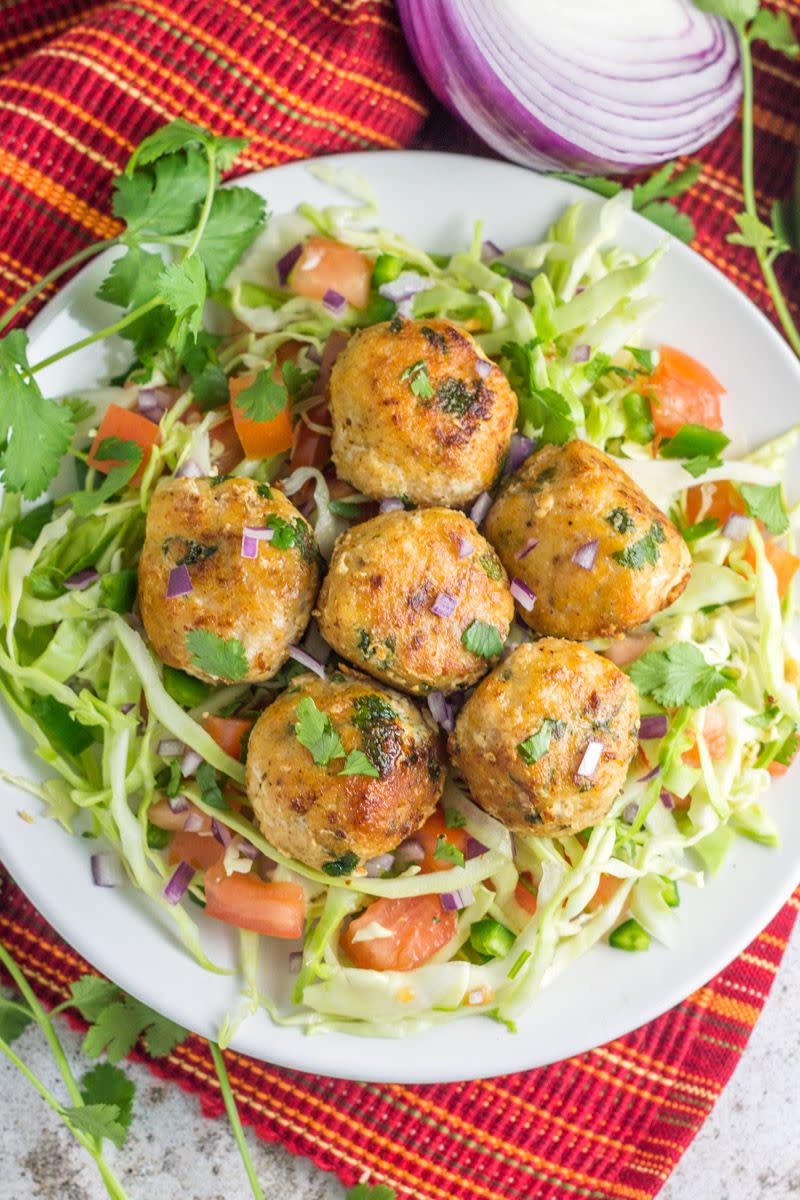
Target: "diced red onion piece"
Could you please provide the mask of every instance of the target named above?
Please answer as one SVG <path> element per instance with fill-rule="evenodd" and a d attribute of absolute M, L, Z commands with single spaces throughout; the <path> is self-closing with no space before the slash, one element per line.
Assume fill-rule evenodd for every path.
<path fill-rule="evenodd" d="M 404 508 L 403 501 L 397 497 L 389 497 L 380 501 L 379 508 L 379 512 L 382 514 L 403 509 Z"/>
<path fill-rule="evenodd" d="M 472 891 L 469 887 L 452 892 L 448 892 L 442 893 L 440 897 L 442 908 L 446 911 L 458 911 L 466 908 L 474 902 L 474 896 Z"/>
<path fill-rule="evenodd" d="M 667 790 L 662 788 L 660 792 L 660 799 L 664 807 L 671 810 L 675 807 L 675 798 L 673 794 Z"/>
<path fill-rule="evenodd" d="M 195 869 L 188 862 L 181 862 L 176 868 L 163 890 L 163 897 L 170 904 L 177 904 L 184 897 L 195 874 Z"/>
<path fill-rule="evenodd" d="M 173 797 L 168 797 L 168 805 L 171 812 L 178 814 L 189 811 L 189 800 L 183 795 L 179 794 Z"/>
<path fill-rule="evenodd" d="M 582 545 L 576 550 L 572 556 L 572 562 L 585 570 L 590 571 L 594 568 L 597 556 L 599 545 L 598 539 L 594 539 Z"/>
<path fill-rule="evenodd" d="M 394 280 L 386 282 L 379 287 L 379 293 L 382 297 L 399 304 L 400 302 L 408 300 L 419 292 L 431 287 L 435 281 L 414 271 L 403 271 Z"/>
<path fill-rule="evenodd" d="M 457 606 L 457 600 L 447 592 L 442 591 L 438 593 L 431 607 L 431 612 L 435 615 L 442 618 L 450 618 L 456 610 Z"/>
<path fill-rule="evenodd" d="M 343 295 L 332 289 L 328 289 L 324 294 L 322 300 L 323 306 L 336 315 L 341 315 L 347 309 L 347 301 Z"/>
<path fill-rule="evenodd" d="M 661 764 L 656 764 L 648 773 L 643 776 L 641 776 L 639 782 L 647 782 L 657 777 L 661 770 Z"/>
<path fill-rule="evenodd" d="M 639 739 L 644 740 L 659 739 L 665 737 L 668 730 L 668 718 L 666 714 L 656 714 L 642 717 L 640 722 L 639 733 Z"/>
<path fill-rule="evenodd" d="M 471 556 L 474 552 L 475 547 L 471 541 L 465 537 L 459 536 L 458 539 L 458 556 L 460 560 Z"/>
<path fill-rule="evenodd" d="M 288 967 L 291 975 L 299 974 L 302 966 L 303 956 L 303 951 L 296 950 L 289 953 Z"/>
<path fill-rule="evenodd" d="M 205 473 L 198 463 L 189 457 L 178 469 L 175 473 L 175 478 L 195 478 L 203 476 Z"/>
<path fill-rule="evenodd" d="M 249 536 L 245 533 L 242 537 L 241 548 L 241 558 L 248 559 L 254 560 L 258 557 L 259 543 L 256 538 Z"/>
<path fill-rule="evenodd" d="M 125 716 L 135 708 L 135 702 L 129 702 L 124 704 L 120 708 L 120 712 Z"/>
<path fill-rule="evenodd" d="M 481 380 L 486 380 L 492 372 L 494 364 L 490 361 L 479 357 L 476 363 L 476 372 Z"/>
<path fill-rule="evenodd" d="M 631 802 L 623 808 L 622 816 L 622 820 L 629 824 L 633 824 L 639 811 L 639 807 L 635 802 Z"/>
<path fill-rule="evenodd" d="M 290 658 L 302 665 L 316 674 L 321 678 L 325 679 L 325 668 L 319 661 L 306 651 L 297 646 L 291 645 L 288 652 Z"/>
<path fill-rule="evenodd" d="M 123 865 L 118 855 L 113 853 L 104 852 L 92 854 L 90 861 L 92 879 L 95 886 L 102 887 L 115 887 L 125 883 L 127 878 Z"/>
<path fill-rule="evenodd" d="M 425 851 L 418 839 L 412 837 L 407 839 L 400 845 L 395 853 L 395 858 L 398 863 L 407 864 L 416 864 L 422 862 L 425 857 Z"/>
<path fill-rule="evenodd" d="M 322 356 L 319 350 L 313 344 L 307 344 L 305 350 L 306 358 L 311 362 L 317 365 L 320 365 L 322 360 Z"/>
<path fill-rule="evenodd" d="M 192 810 L 188 812 L 183 824 L 183 831 L 189 833 L 198 833 L 204 829 L 204 822 L 203 815 L 196 811 Z"/>
<path fill-rule="evenodd" d="M 538 544 L 538 538 L 531 538 L 515 555 L 516 560 L 519 561 L 525 558 Z"/>
<path fill-rule="evenodd" d="M 396 303 L 396 315 L 404 319 L 412 319 L 414 314 L 413 309 L 413 298 L 409 297 Z"/>
<path fill-rule="evenodd" d="M 453 712 L 443 692 L 439 691 L 434 691 L 428 694 L 427 701 L 429 710 L 435 721 L 447 732 L 451 732 L 454 727 Z"/>
<path fill-rule="evenodd" d="M 181 774 L 184 778 L 193 775 L 203 760 L 202 756 L 196 751 L 188 747 L 183 756 L 181 763 Z"/>
<path fill-rule="evenodd" d="M 276 268 L 279 280 L 282 285 L 286 283 L 289 275 L 292 269 L 302 254 L 303 248 L 302 244 L 299 243 L 294 246 L 281 257 L 276 264 Z"/>
<path fill-rule="evenodd" d="M 64 580 L 64 586 L 70 590 L 83 590 L 95 582 L 100 578 L 98 571 L 95 567 L 87 567 L 74 573 Z"/>
<path fill-rule="evenodd" d="M 138 405 L 138 414 L 153 423 L 158 425 L 165 411 L 159 404 L 145 404 L 140 401 Z"/>
<path fill-rule="evenodd" d="M 467 861 L 480 856 L 488 852 L 488 847 L 472 836 L 468 836 L 465 851 L 465 860 Z"/>
<path fill-rule="evenodd" d="M 229 828 L 214 818 L 212 818 L 211 825 L 211 830 L 214 837 L 223 847 L 227 848 L 233 839 L 233 835 Z"/>
<path fill-rule="evenodd" d="M 482 245 L 481 258 L 484 263 L 490 263 L 495 259 L 502 256 L 504 252 L 497 244 L 489 240 L 485 240 Z"/>
<path fill-rule="evenodd" d="M 185 748 L 184 744 L 180 739 L 174 738 L 162 738 L 157 745 L 157 754 L 161 757 L 165 758 L 178 757 L 183 755 Z"/>
<path fill-rule="evenodd" d="M 579 344 L 574 346 L 570 354 L 571 361 L 574 363 L 584 363 L 589 361 L 591 350 L 589 344 Z"/>
<path fill-rule="evenodd" d="M 735 541 L 744 541 L 749 535 L 751 524 L 751 519 L 743 514 L 731 513 L 724 524 L 722 532 L 725 537 Z"/>
<path fill-rule="evenodd" d="M 263 526 L 252 526 L 246 525 L 243 530 L 243 535 L 258 541 L 264 541 L 268 542 L 273 540 L 275 529 Z"/>
<path fill-rule="evenodd" d="M 517 470 L 536 448 L 536 441 L 521 434 L 514 434 L 511 439 L 505 469 L 507 475 Z"/>
<path fill-rule="evenodd" d="M 243 840 L 239 847 L 240 856 L 253 860 L 258 859 L 260 852 L 257 847 L 247 840 Z"/>
<path fill-rule="evenodd" d="M 527 611 L 532 611 L 536 601 L 536 594 L 520 579 L 516 576 L 512 581 L 509 589 L 514 599 Z"/>
<path fill-rule="evenodd" d="M 587 746 L 580 764 L 577 769 L 576 775 L 585 778 L 593 778 L 600 761 L 604 748 L 603 742 L 594 741 L 590 741 Z"/>
<path fill-rule="evenodd" d="M 390 853 L 385 853 L 368 860 L 365 864 L 366 872 L 368 877 L 373 878 L 377 878 L 390 870 L 394 863 L 394 855 Z"/>
<path fill-rule="evenodd" d="M 187 566 L 183 564 L 170 569 L 166 599 L 170 599 L 177 598 L 186 594 L 190 593 L 193 589 L 191 580 Z"/>
<path fill-rule="evenodd" d="M 492 497 L 487 491 L 478 496 L 471 509 L 469 515 L 476 526 L 480 526 L 488 512 L 492 504 Z"/>

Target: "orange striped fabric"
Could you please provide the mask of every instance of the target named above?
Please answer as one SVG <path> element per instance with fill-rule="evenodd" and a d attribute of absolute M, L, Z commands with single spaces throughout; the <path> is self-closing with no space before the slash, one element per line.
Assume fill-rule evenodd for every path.
<path fill-rule="evenodd" d="M 334 151 L 410 145 L 485 153 L 484 148 L 453 120 L 437 110 L 423 128 L 431 102 L 407 55 L 391 0 L 52 0 L 0 0 L 0 303 L 10 303 L 58 261 L 116 228 L 109 211 L 110 180 L 143 135 L 178 114 L 221 132 L 251 137 L 243 170 Z M 279 1141 L 351 1184 L 364 1175 L 419 1200 L 647 1200 L 656 1193 L 711 1109 L 741 1055 L 778 969 L 800 902 L 799 892 L 735 963 L 665 1016 L 613 1043 L 552 1067 L 497 1079 L 442 1086 L 391 1086 L 339 1081 L 281 1069 L 230 1052 L 227 1063 L 243 1116 L 263 1139 Z M 734 127 L 697 155 L 705 166 L 700 184 L 680 203 L 697 224 L 696 246 L 775 320 L 772 304 L 749 251 L 726 242 L 741 201 L 739 131 Z M 800 105 L 797 67 L 767 50 L 757 50 L 757 197 L 762 214 L 790 190 Z M 58 1004 L 88 965 L 63 942 L 0 869 L 0 936 L 44 1001 Z M 192 1036 L 165 1060 L 146 1060 L 155 1074 L 197 1094 L 207 1117 L 223 1113 L 217 1081 L 205 1042 Z M 777 265 L 794 315 L 800 316 L 799 260 L 784 256 Z M 800 0 L 782 0 L 774 5 L 798 22 Z"/>

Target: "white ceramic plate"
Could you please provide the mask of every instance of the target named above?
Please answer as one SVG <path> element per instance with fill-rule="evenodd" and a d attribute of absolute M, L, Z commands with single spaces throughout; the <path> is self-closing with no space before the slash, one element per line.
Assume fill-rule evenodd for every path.
<path fill-rule="evenodd" d="M 769 799 L 781 830 L 781 846 L 771 851 L 740 839 L 721 873 L 703 892 L 682 888 L 681 935 L 675 950 L 655 946 L 645 955 L 628 955 L 599 945 L 535 1000 L 515 1037 L 487 1019 L 469 1018 L 404 1041 L 338 1036 L 309 1037 L 294 1029 L 274 1027 L 263 1012 L 244 1023 L 233 1045 L 254 1057 L 309 1072 L 377 1081 L 440 1082 L 495 1075 L 545 1064 L 590 1049 L 637 1027 L 676 1004 L 731 961 L 775 914 L 800 877 L 800 807 L 797 803 L 798 771 L 776 782 Z M 134 889 L 98 890 L 90 883 L 90 842 L 72 838 L 41 815 L 31 825 L 16 817 L 20 808 L 34 813 L 38 802 L 2 784 L 0 847 L 6 864 L 27 895 L 68 942 L 125 990 L 194 1031 L 214 1038 L 224 1014 L 237 1005 L 237 980 L 208 974 L 192 961 Z M 651 292 L 664 298 L 664 309 L 651 324 L 652 340 L 670 342 L 700 357 L 726 385 L 725 422 L 739 444 L 759 442 L 786 429 L 799 418 L 800 367 L 771 325 L 720 273 L 674 240 L 651 282 Z M 536 239 L 565 205 L 586 194 L 573 186 L 492 160 L 403 151 L 345 155 L 334 162 L 361 172 L 376 189 L 383 223 L 433 251 L 453 250 L 467 244 L 475 218 L 485 219 L 485 236 L 506 247 Z M 31 327 L 33 362 L 106 323 L 112 310 L 93 296 L 108 263 L 93 263 L 46 308 Z M 321 205 L 335 199 L 331 190 L 313 177 L 304 163 L 263 172 L 246 181 L 266 197 L 275 213 L 291 210 L 302 199 Z M 41 381 L 53 395 L 99 383 L 117 372 L 126 360 L 119 349 L 103 343 L 48 370 Z M 5 710 L 0 711 L 0 741 L 5 769 L 25 775 L 38 773 L 29 746 Z M 649 251 L 664 235 L 633 214 L 625 222 L 622 240 L 640 253 Z M 215 961 L 233 960 L 234 940 L 223 926 L 208 920 L 204 938 Z M 266 969 L 274 979 L 285 971 L 286 943 Z M 795 457 L 789 477 L 800 478 L 800 455 Z"/>

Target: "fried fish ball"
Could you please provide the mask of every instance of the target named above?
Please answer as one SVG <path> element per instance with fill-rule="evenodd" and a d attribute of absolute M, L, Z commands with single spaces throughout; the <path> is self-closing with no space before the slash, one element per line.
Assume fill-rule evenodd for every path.
<path fill-rule="evenodd" d="M 509 479 L 486 517 L 485 532 L 511 577 L 517 576 L 537 597 L 531 611 L 520 611 L 520 616 L 536 633 L 580 640 L 617 636 L 642 624 L 678 598 L 690 578 L 691 558 L 687 545 L 668 518 L 649 499 L 619 465 L 595 447 L 577 439 L 562 446 L 548 445 L 529 457 Z"/>
<path fill-rule="evenodd" d="M 353 527 L 338 539 L 320 596 L 317 615 L 323 636 L 338 653 L 376 677 L 412 693 L 425 694 L 433 690 L 447 692 L 473 684 L 484 675 L 491 662 L 468 649 L 470 639 L 466 632 L 476 621 L 496 632 L 496 658 L 508 634 L 515 610 L 506 575 L 494 551 L 464 514 L 443 507 L 385 513 Z"/>
<path fill-rule="evenodd" d="M 403 840 L 420 827 L 435 808 L 445 785 L 444 747 L 433 721 L 406 697 L 361 678 L 336 673 L 325 680 L 310 674 L 299 676 L 258 719 L 249 738 L 246 768 L 247 793 L 264 836 L 279 850 L 310 866 L 334 875 L 349 873 L 365 861 L 396 848 Z M 315 726 L 324 723 L 328 735 L 311 746 Z"/>
<path fill-rule="evenodd" d="M 145 630 L 155 652 L 164 662 L 205 680 L 263 680 L 272 676 L 286 660 L 290 645 L 300 639 L 308 624 L 319 587 L 320 572 L 313 531 L 291 502 L 278 490 L 248 479 L 173 478 L 157 485 L 147 516 L 145 539 L 139 565 L 139 603 Z M 246 674 L 224 675 L 206 667 L 197 652 L 197 640 L 188 636 L 194 631 L 203 631 L 231 644 L 227 657 L 242 656 L 233 639 L 240 644 L 247 661 Z M 247 548 L 257 550 L 255 557 L 242 556 L 244 527 L 273 529 L 273 541 L 261 540 Z M 170 575 L 176 567 L 192 589 L 168 599 Z"/>
<path fill-rule="evenodd" d="M 603 818 L 624 785 L 629 764 L 636 752 L 639 715 L 636 690 L 626 675 L 606 659 L 578 643 L 549 638 L 519 646 L 480 683 L 460 713 L 449 745 L 454 764 L 464 777 L 475 801 L 514 832 L 547 837 L 579 832 Z"/>
<path fill-rule="evenodd" d="M 356 332 L 337 359 L 330 378 L 330 405 L 333 430 L 332 451 L 338 474 L 371 498 L 406 496 L 415 504 L 463 506 L 492 485 L 507 451 L 518 413 L 517 399 L 501 369 L 489 361 L 472 337 L 453 323 L 440 319 L 421 321 L 395 319 Z"/>

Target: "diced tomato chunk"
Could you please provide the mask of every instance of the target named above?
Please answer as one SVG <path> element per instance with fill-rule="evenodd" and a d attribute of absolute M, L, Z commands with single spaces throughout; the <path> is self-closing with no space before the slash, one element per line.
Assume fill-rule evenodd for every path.
<path fill-rule="evenodd" d="M 141 449 L 143 454 L 142 463 L 133 478 L 133 483 L 139 478 L 149 459 L 152 448 L 159 436 L 158 426 L 138 413 L 111 403 L 104 414 L 88 455 L 88 465 L 107 475 L 113 466 L 123 465 L 121 460 L 97 458 L 99 448 L 103 441 L 110 438 L 116 438 L 122 441 L 134 441 Z"/>
<path fill-rule="evenodd" d="M 173 831 L 183 831 L 187 816 L 191 813 L 203 823 L 195 832 L 208 832 L 211 828 L 211 818 L 201 811 L 194 805 L 189 803 L 187 808 L 179 812 L 173 812 L 166 798 L 161 798 L 148 809 L 148 818 L 151 823 L 162 829 Z"/>
<path fill-rule="evenodd" d="M 727 724 L 724 711 L 720 706 L 712 705 L 703 710 L 701 731 L 711 759 L 716 761 L 725 757 L 728 749 Z M 699 768 L 701 764 L 699 748 L 696 743 L 682 755 L 683 761 L 688 765 Z"/>
<path fill-rule="evenodd" d="M 617 640 L 612 641 L 604 652 L 605 656 L 618 667 L 622 667 L 635 660 L 645 653 L 655 639 L 655 634 L 648 632 L 640 634 L 629 634 Z"/>
<path fill-rule="evenodd" d="M 586 911 L 593 912 L 599 909 L 609 902 L 616 894 L 622 882 L 619 878 L 606 874 L 601 874 L 596 891 L 586 905 Z"/>
<path fill-rule="evenodd" d="M 295 427 L 293 446 L 290 461 L 290 471 L 305 465 L 321 469 L 329 463 L 331 458 L 331 436 L 311 428 L 307 421 L 301 418 Z M 331 419 L 328 407 L 324 401 L 308 410 L 306 415 L 309 422 L 324 428 L 329 428 Z"/>
<path fill-rule="evenodd" d="M 236 431 L 234 422 L 232 418 L 224 421 L 214 427 L 210 432 L 213 462 L 221 476 L 228 474 L 245 458 L 245 453 Z"/>
<path fill-rule="evenodd" d="M 702 519 L 716 518 L 722 526 L 731 514 L 744 514 L 746 510 L 742 497 L 733 485 L 728 480 L 697 485 L 688 489 L 686 495 L 686 514 L 688 522 L 693 524 Z"/>
<path fill-rule="evenodd" d="M 342 937 L 343 948 L 356 967 L 377 970 L 409 971 L 425 963 L 454 937 L 457 923 L 456 912 L 444 911 L 438 894 L 396 899 L 380 899 L 370 904 L 367 909 L 351 922 Z M 356 940 L 359 931 L 364 931 L 374 923 L 392 935 L 361 941 Z"/>
<path fill-rule="evenodd" d="M 211 834 L 203 835 L 199 833 L 179 831 L 173 834 L 168 849 L 168 862 L 175 865 L 185 860 L 197 870 L 205 871 L 220 861 L 224 854 L 224 846 Z"/>
<path fill-rule="evenodd" d="M 321 301 L 329 291 L 338 293 L 356 308 L 362 309 L 368 306 L 373 263 L 353 247 L 324 237 L 315 235 L 308 239 L 299 258 L 290 273 L 288 282 L 294 294 Z"/>
<path fill-rule="evenodd" d="M 446 860 L 433 857 L 439 837 L 443 838 L 463 854 L 466 854 L 467 834 L 465 828 L 447 828 L 444 811 L 439 806 L 419 831 L 412 836 L 422 844 L 425 856 L 421 864 L 421 874 L 452 869 L 456 864 Z"/>
<path fill-rule="evenodd" d="M 779 596 L 783 598 L 787 592 L 800 565 L 800 559 L 785 549 L 775 541 L 765 540 L 764 545 L 765 555 L 775 573 L 777 580 Z M 752 543 L 748 542 L 744 554 L 744 560 L 755 570 L 756 564 L 756 557 Z"/>
<path fill-rule="evenodd" d="M 517 904 L 527 912 L 532 915 L 536 912 L 538 902 L 532 878 L 529 872 L 523 872 L 520 877 L 517 883 L 514 894 Z"/>
<path fill-rule="evenodd" d="M 264 935 L 292 939 L 302 936 L 305 922 L 305 901 L 302 885 L 292 882 L 266 882 L 253 873 L 227 875 L 222 864 L 208 868 L 205 877 L 206 914 L 229 924 Z"/>
<path fill-rule="evenodd" d="M 293 429 L 288 396 L 285 407 L 272 420 L 258 421 L 248 418 L 236 402 L 240 393 L 250 387 L 256 377 L 255 372 L 231 378 L 229 382 L 231 413 L 239 440 L 248 458 L 260 458 L 284 452 L 292 447 Z M 281 381 L 280 366 L 276 364 L 272 373 L 273 380 Z"/>
<path fill-rule="evenodd" d="M 710 371 L 695 359 L 681 351 L 667 345 L 660 347 L 660 360 L 653 374 L 645 379 L 643 390 L 653 398 L 652 413 L 656 434 L 662 437 L 672 437 L 682 425 L 689 423 L 699 424 L 711 429 L 722 429 L 720 398 L 726 390 Z"/>
<path fill-rule="evenodd" d="M 214 714 L 207 714 L 202 720 L 202 726 L 224 752 L 234 759 L 241 760 L 243 746 L 246 737 L 255 722 L 251 719 L 232 717 L 221 717 Z"/>

